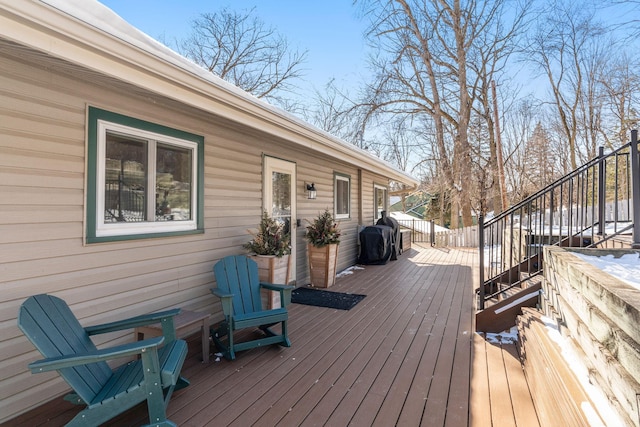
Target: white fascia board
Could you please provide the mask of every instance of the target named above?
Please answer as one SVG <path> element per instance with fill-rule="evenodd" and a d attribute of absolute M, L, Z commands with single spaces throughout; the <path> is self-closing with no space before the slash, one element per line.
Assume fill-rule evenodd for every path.
<path fill-rule="evenodd" d="M 30 1 L 0 0 L 0 37 L 149 91 L 273 135 L 293 143 L 347 162 L 403 183 L 414 186 L 418 184 L 415 178 L 367 152 L 334 137 L 220 79 L 135 29 L 105 7 L 92 0 L 54 0 Z M 120 28 L 111 27 L 86 14 L 85 21 L 73 14 L 88 4 L 117 22 Z"/>

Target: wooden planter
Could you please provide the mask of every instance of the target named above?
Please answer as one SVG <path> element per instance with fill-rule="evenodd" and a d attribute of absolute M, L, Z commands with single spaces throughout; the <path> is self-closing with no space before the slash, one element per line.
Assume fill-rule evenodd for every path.
<path fill-rule="evenodd" d="M 308 250 L 308 256 L 312 286 L 327 288 L 334 285 L 335 281 L 337 261 L 338 249 L 339 244 L 331 244 L 319 248 L 310 244 L 307 246 Z"/>
<path fill-rule="evenodd" d="M 261 282 L 277 284 L 288 284 L 290 280 L 291 269 L 290 260 L 290 255 L 285 255 L 279 258 L 274 256 L 264 255 L 256 255 L 252 257 L 258 265 L 258 269 L 259 279 Z M 267 306 L 269 309 L 274 308 L 279 308 L 281 305 L 279 292 L 267 291 Z"/>

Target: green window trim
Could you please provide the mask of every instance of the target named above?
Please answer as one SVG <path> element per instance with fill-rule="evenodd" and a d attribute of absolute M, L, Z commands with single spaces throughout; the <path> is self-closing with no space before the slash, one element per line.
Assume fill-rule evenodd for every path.
<path fill-rule="evenodd" d="M 334 217 L 337 219 L 349 219 L 351 216 L 351 177 L 350 175 L 334 172 Z M 345 188 L 346 185 L 346 195 L 343 195 L 340 190 Z"/>
<path fill-rule="evenodd" d="M 86 243 L 94 243 L 130 240 L 196 234 L 204 233 L 204 137 L 199 135 L 89 106 L 88 111 L 87 138 L 87 163 L 86 220 Z M 99 194 L 105 193 L 99 189 L 99 184 L 104 189 L 105 182 L 100 177 L 100 169 L 106 167 L 100 164 L 99 146 L 102 130 L 111 127 L 130 130 L 131 134 L 126 136 L 137 137 L 139 133 L 149 134 L 170 140 L 176 140 L 192 147 L 189 151 L 195 153 L 193 180 L 196 188 L 191 191 L 193 199 L 190 203 L 191 219 L 187 221 L 168 221 L 164 222 L 144 221 L 137 224 L 153 224 L 147 231 L 126 230 L 127 226 L 109 235 L 100 235 L 98 219 Z M 173 145 L 162 140 L 155 141 L 155 145 Z M 150 192 L 145 190 L 148 198 Z"/>

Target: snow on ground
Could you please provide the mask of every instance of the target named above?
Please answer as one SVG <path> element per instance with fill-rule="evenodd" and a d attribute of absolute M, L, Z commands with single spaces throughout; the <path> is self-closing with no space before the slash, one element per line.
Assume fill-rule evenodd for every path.
<path fill-rule="evenodd" d="M 352 266 L 336 274 L 336 278 L 337 278 L 353 274 L 354 271 L 357 270 L 364 270 L 364 268 L 362 267 L 356 266 Z"/>
<path fill-rule="evenodd" d="M 616 411 L 608 404 L 608 400 L 601 390 L 592 384 L 590 379 L 588 370 L 567 339 L 561 335 L 556 324 L 552 319 L 543 316 L 542 319 L 545 324 L 550 338 L 560 347 L 562 356 L 580 383 L 583 389 L 592 401 L 597 404 L 597 411 L 606 423 L 606 426 L 615 427 L 622 427 L 625 425 L 620 418 Z M 582 402 L 582 409 L 584 413 L 589 419 L 590 427 L 605 426 L 599 420 L 595 410 L 589 402 Z"/>
<path fill-rule="evenodd" d="M 489 333 L 485 334 L 485 338 L 488 342 L 496 344 L 503 343 L 509 344 L 513 344 L 517 343 L 518 339 L 518 334 L 517 327 L 513 326 L 508 332 L 496 333 Z"/>
<path fill-rule="evenodd" d="M 501 264 L 502 252 L 502 245 L 496 245 L 492 246 L 484 246 L 484 263 L 485 267 L 500 268 Z"/>
<path fill-rule="evenodd" d="M 597 256 L 574 252 L 577 257 L 634 287 L 640 290 L 640 254 L 625 254 L 617 258 L 613 255 Z"/>

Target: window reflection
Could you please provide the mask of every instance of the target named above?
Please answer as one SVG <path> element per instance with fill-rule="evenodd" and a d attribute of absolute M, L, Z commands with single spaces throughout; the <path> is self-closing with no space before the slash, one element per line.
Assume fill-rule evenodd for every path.
<path fill-rule="evenodd" d="M 349 181 L 345 179 L 336 179 L 336 216 L 349 216 Z"/>
<path fill-rule="evenodd" d="M 376 215 L 376 219 L 382 218 L 382 211 L 386 211 L 387 201 L 387 192 L 386 188 L 376 187 L 375 190 Z"/>
<path fill-rule="evenodd" d="M 287 173 L 274 172 L 272 174 L 272 217 L 283 224 L 283 229 L 286 234 L 290 234 L 291 204 L 291 175 Z"/>
<path fill-rule="evenodd" d="M 105 150 L 105 188 L 104 197 L 105 223 L 157 221 L 193 220 L 192 205 L 193 150 L 168 144 L 158 143 L 112 132 L 107 132 Z M 155 145 L 155 205 L 149 205 L 150 198 L 154 196 L 148 189 L 150 184 L 153 189 L 153 181 L 148 185 L 150 154 L 150 146 Z M 155 213 L 147 212 L 155 208 Z"/>
<path fill-rule="evenodd" d="M 148 167 L 147 162 L 147 155 L 148 145 L 146 141 L 108 132 L 106 136 L 105 183 L 104 205 L 105 209 L 105 223 L 146 221 L 146 188 Z"/>
<path fill-rule="evenodd" d="M 156 212 L 155 217 L 156 221 L 179 220 L 188 220 L 192 219 L 191 207 L 192 203 L 191 179 L 192 175 L 192 150 L 158 143 L 157 147 L 156 170 Z"/>
<path fill-rule="evenodd" d="M 291 175 L 289 174 L 277 172 L 273 172 L 272 175 L 272 217 L 276 218 L 282 216 L 291 216 Z"/>

